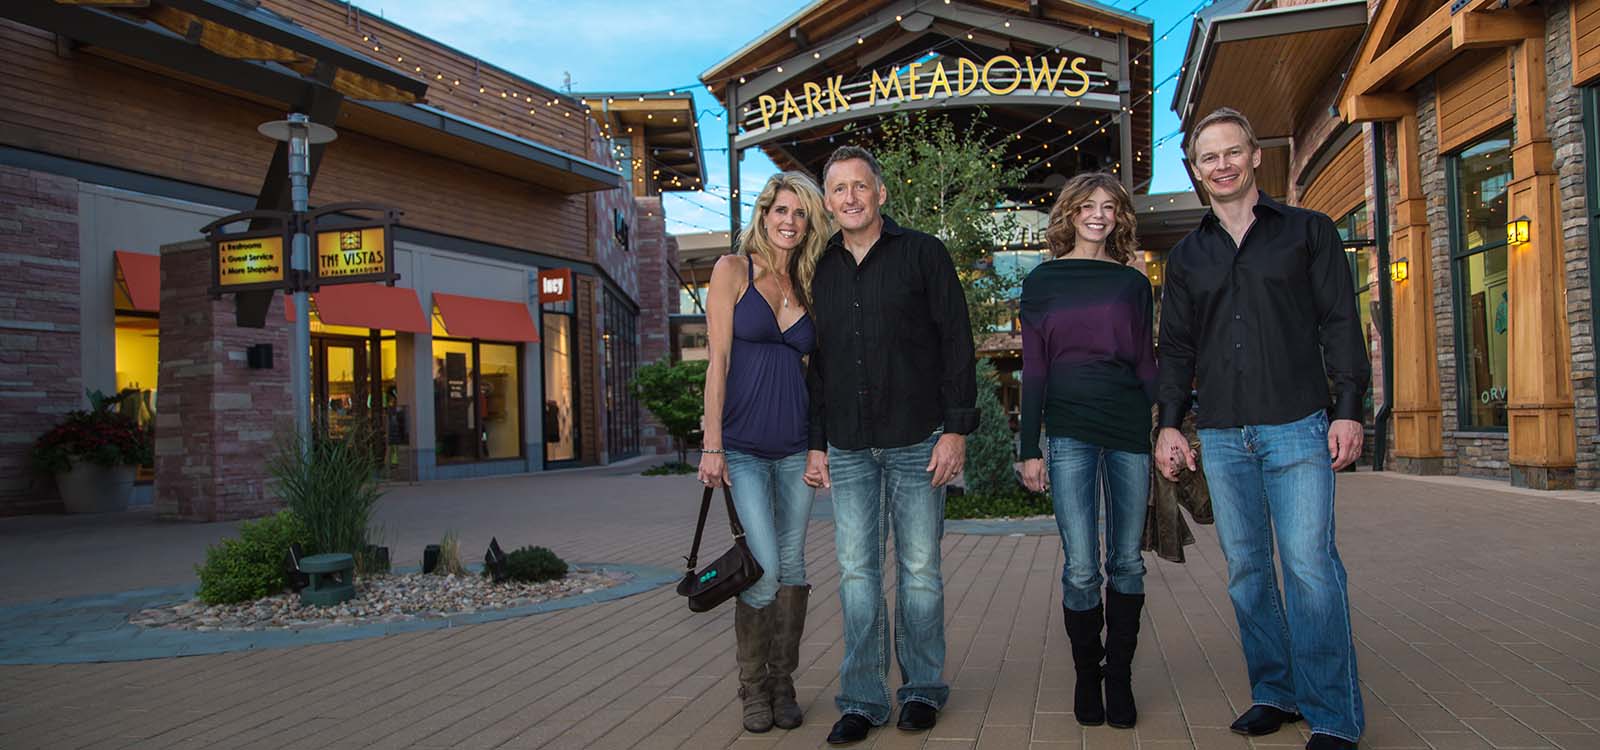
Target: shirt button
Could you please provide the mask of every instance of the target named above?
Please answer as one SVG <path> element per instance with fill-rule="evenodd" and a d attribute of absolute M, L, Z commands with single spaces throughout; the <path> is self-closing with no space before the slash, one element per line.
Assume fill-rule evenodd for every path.
<path fill-rule="evenodd" d="M 854 307 L 858 308 L 861 306 L 858 300 L 857 302 L 854 302 Z"/>
<path fill-rule="evenodd" d="M 1238 349 L 1242 348 L 1242 344 L 1236 343 L 1235 346 L 1236 349 Z"/>
<path fill-rule="evenodd" d="M 1234 317 L 1235 320 L 1239 320 L 1243 317 L 1239 314 L 1235 314 Z"/>

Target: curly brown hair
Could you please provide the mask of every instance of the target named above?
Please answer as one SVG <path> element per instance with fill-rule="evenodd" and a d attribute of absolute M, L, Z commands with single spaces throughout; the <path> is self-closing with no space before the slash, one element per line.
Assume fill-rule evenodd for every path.
<path fill-rule="evenodd" d="M 1049 214 L 1046 235 L 1052 256 L 1059 259 L 1073 250 L 1076 234 L 1073 219 L 1080 205 L 1088 199 L 1096 189 L 1102 189 L 1111 195 L 1116 204 L 1115 213 L 1115 226 L 1106 243 L 1106 253 L 1116 261 L 1125 265 L 1131 261 L 1137 248 L 1136 225 L 1136 213 L 1130 194 L 1115 176 L 1104 172 L 1078 174 L 1064 184 Z"/>

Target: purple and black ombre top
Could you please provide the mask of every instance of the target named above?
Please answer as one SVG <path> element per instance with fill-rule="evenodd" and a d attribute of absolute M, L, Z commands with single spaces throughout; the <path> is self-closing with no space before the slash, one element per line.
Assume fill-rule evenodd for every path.
<path fill-rule="evenodd" d="M 1056 259 L 1042 264 L 1030 273 L 1023 284 L 1020 313 L 1023 344 L 1022 389 L 1020 423 L 1021 459 L 1041 458 L 1039 434 L 1042 416 L 1048 436 L 1071 438 L 1113 450 L 1149 454 L 1157 370 L 1153 347 L 1153 291 L 1147 278 L 1135 268 L 1102 260 Z"/>
<path fill-rule="evenodd" d="M 775 313 L 753 283 L 753 263 L 747 258 L 750 281 L 744 294 L 734 305 L 733 326 L 723 412 L 723 448 L 767 459 L 778 459 L 806 450 L 809 436 L 808 419 L 809 403 L 802 358 L 813 350 L 816 339 L 814 325 L 808 313 L 782 331 Z"/>

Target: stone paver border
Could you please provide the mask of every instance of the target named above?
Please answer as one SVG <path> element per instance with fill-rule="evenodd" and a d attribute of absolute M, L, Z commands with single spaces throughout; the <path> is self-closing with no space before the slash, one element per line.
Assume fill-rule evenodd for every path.
<path fill-rule="evenodd" d="M 395 622 L 285 630 L 196 632 L 187 630 L 148 629 L 129 624 L 129 616 L 147 608 L 178 603 L 192 598 L 197 586 L 153 588 L 0 607 L 0 664 L 19 665 L 130 661 L 331 643 L 495 621 L 580 607 L 629 597 L 679 580 L 681 572 L 656 566 L 604 563 L 575 563 L 572 567 L 632 574 L 629 581 L 592 593 L 574 595 L 520 607 L 457 614 L 446 617 Z"/>

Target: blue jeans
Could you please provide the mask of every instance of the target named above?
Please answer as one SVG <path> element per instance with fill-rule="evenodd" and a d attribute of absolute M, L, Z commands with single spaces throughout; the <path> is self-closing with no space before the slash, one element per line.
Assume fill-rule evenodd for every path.
<path fill-rule="evenodd" d="M 1304 714 L 1312 731 L 1356 741 L 1363 731 L 1364 721 L 1348 602 L 1346 573 L 1335 545 L 1334 476 L 1327 448 L 1328 420 L 1322 411 L 1288 424 L 1200 430 L 1206 478 L 1212 497 L 1216 526 L 1228 566 L 1229 586 L 1249 675 L 1253 702 Z M 1280 598 L 1274 565 L 1274 538 L 1282 564 L 1285 590 Z"/>
<path fill-rule="evenodd" d="M 917 701 L 942 709 L 950 691 L 942 676 L 945 657 L 944 602 L 940 549 L 944 517 L 944 488 L 931 486 L 932 474 L 927 471 L 937 433 L 915 445 L 886 449 L 842 450 L 830 447 L 829 458 L 836 532 L 845 651 L 841 666 L 841 690 L 835 702 L 841 712 L 859 714 L 875 725 L 887 723 L 892 707 L 887 686 L 888 629 L 882 575 L 888 530 L 893 525 L 896 551 L 896 615 L 894 631 L 895 652 L 901 669 L 902 685 L 896 694 L 900 702 Z"/>
<path fill-rule="evenodd" d="M 1048 467 L 1054 511 L 1066 558 L 1062 573 L 1063 601 L 1067 609 L 1088 611 L 1101 603 L 1102 578 L 1099 559 L 1099 499 L 1104 495 L 1106 520 L 1106 573 L 1113 589 L 1124 594 L 1143 594 L 1145 568 L 1141 551 L 1150 485 L 1151 455 L 1112 450 L 1067 437 L 1050 437 Z"/>
<path fill-rule="evenodd" d="M 803 452 L 778 459 L 766 459 L 731 450 L 725 454 L 735 508 L 746 533 L 746 542 L 764 572 L 762 577 L 738 596 L 744 603 L 754 608 L 764 608 L 774 601 L 781 585 L 804 585 L 806 581 L 804 553 L 806 535 L 815 491 L 803 481 L 807 455 Z"/>

